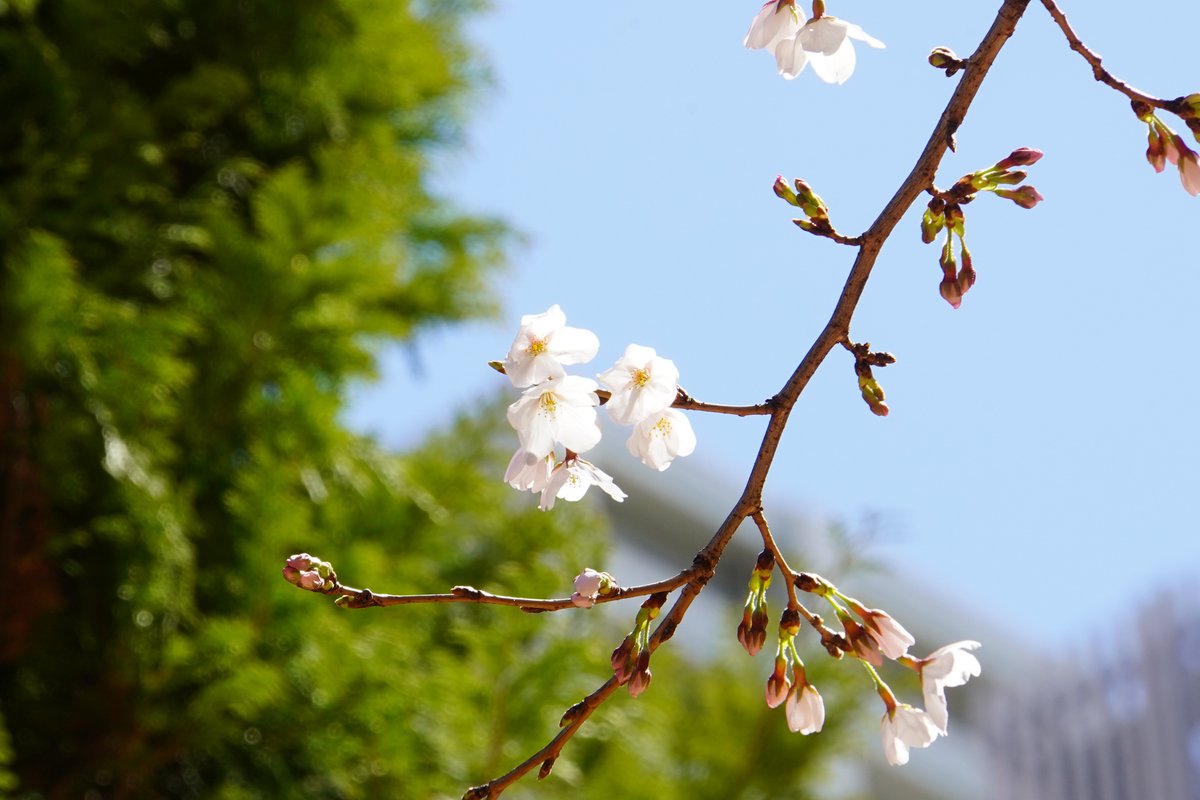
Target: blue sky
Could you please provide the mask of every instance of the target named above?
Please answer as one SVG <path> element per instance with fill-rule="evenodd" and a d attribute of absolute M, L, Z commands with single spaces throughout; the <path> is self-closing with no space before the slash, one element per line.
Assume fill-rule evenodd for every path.
<path fill-rule="evenodd" d="M 938 296 L 937 247 L 919 242 L 919 208 L 911 211 L 884 249 L 852 325 L 852 337 L 896 354 L 899 363 L 877 373 L 893 411 L 887 419 L 874 418 L 858 396 L 850 357 L 839 349 L 827 360 L 796 408 L 768 483 L 766 502 L 852 523 L 878 513 L 885 534 L 873 551 L 1039 644 L 1079 641 L 1200 568 L 1200 538 L 1195 525 L 1200 429 L 1194 421 L 1200 390 L 1193 363 L 1200 199 L 1187 196 L 1173 170 L 1157 176 L 1144 160 L 1145 131 L 1122 96 L 1099 84 L 1035 1 L 989 76 L 937 178 L 942 187 L 1024 145 L 1046 151 L 1029 178 L 1047 200 L 1031 212 L 987 195 L 966 207 L 966 233 L 980 278 L 957 312 Z M 427 333 L 412 351 L 386 350 L 380 383 L 356 390 L 349 420 L 394 446 L 413 444 L 460 409 L 508 385 L 484 364 L 505 355 L 520 317 L 560 303 L 572 323 L 600 336 L 601 353 L 583 374 L 602 371 L 632 342 L 654 347 L 680 367 L 682 385 L 698 399 L 737 404 L 758 402 L 777 391 L 829 317 L 854 251 L 800 232 L 770 188 L 776 174 L 805 178 L 826 201 L 837 229 L 850 235 L 865 230 L 908 172 L 955 83 L 924 63 L 930 49 L 944 44 L 967 56 L 990 24 L 999 2 L 930 5 L 829 0 L 828 13 L 848 18 L 888 45 L 883 51 L 859 46 L 857 73 L 842 87 L 824 85 L 810 72 L 785 82 L 767 54 L 743 50 L 741 39 L 758 3 L 499 3 L 468 30 L 495 79 L 471 117 L 466 147 L 441 161 L 440 187 L 467 209 L 502 216 L 525 235 L 499 288 L 505 319 Z M 1195 55 L 1200 5 L 1176 0 L 1133 13 L 1128 3 L 1064 0 L 1075 29 L 1117 75 L 1150 93 L 1168 97 L 1200 91 L 1200 59 Z M 694 458 L 727 477 L 732 505 L 762 436 L 763 420 L 692 414 L 700 443 Z M 669 471 L 646 479 L 670 482 Z"/>

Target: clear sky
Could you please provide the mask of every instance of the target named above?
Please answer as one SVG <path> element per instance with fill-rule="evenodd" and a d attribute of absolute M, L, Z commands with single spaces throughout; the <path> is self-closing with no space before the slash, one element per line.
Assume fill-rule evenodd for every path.
<path fill-rule="evenodd" d="M 1046 201 L 1030 212 L 988 195 L 966 207 L 966 233 L 980 278 L 957 312 L 938 296 L 937 246 L 919 242 L 919 208 L 909 213 L 885 247 L 852 324 L 852 337 L 896 354 L 899 363 L 878 373 L 893 413 L 874 418 L 858 395 L 850 357 L 839 349 L 827 360 L 796 408 L 768 483 L 766 501 L 852 524 L 878 513 L 884 534 L 874 553 L 938 584 L 942 593 L 1042 644 L 1079 642 L 1126 616 L 1160 586 L 1180 584 L 1200 569 L 1200 537 L 1196 529 L 1200 386 L 1194 361 L 1200 199 L 1186 195 L 1173 168 L 1157 176 L 1144 160 L 1145 130 L 1122 96 L 1097 83 L 1035 0 L 989 76 L 937 178 L 942 187 L 1024 145 L 1047 153 L 1029 172 Z M 907 174 L 956 82 L 924 63 L 934 45 L 969 55 L 993 19 L 999 0 L 940 5 L 828 0 L 828 12 L 851 20 L 888 45 L 883 51 L 858 46 L 858 70 L 843 87 L 823 85 L 810 71 L 789 82 L 776 75 L 771 57 L 740 46 L 758 3 L 550 3 L 510 0 L 478 18 L 469 31 L 495 79 L 471 118 L 467 147 L 442 162 L 441 188 L 469 209 L 503 217 L 525 236 L 499 289 L 506 311 L 503 321 L 445 329 L 384 356 L 382 382 L 356 392 L 349 421 L 392 445 L 411 445 L 462 407 L 508 386 L 484 362 L 505 356 L 520 317 L 560 303 L 572 323 L 600 336 L 601 354 L 582 374 L 606 370 L 630 342 L 652 346 L 679 365 L 682 385 L 698 399 L 735 404 L 759 402 L 778 390 L 829 317 L 854 251 L 800 232 L 770 188 L 777 173 L 806 179 L 828 203 L 834 224 L 847 235 L 864 231 Z M 1200 4 L 1178 0 L 1145 6 L 1101 0 L 1062 0 L 1076 30 L 1118 76 L 1152 94 L 1168 97 L 1200 91 Z M 763 420 L 692 414 L 700 442 L 694 458 L 727 477 L 732 506 L 761 439 Z M 669 483 L 671 470 L 646 479 Z"/>

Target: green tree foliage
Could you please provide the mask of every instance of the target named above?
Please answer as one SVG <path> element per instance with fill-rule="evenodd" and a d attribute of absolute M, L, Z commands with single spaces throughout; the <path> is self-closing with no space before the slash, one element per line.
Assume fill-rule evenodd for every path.
<path fill-rule="evenodd" d="M 345 579 L 389 591 L 422 591 L 470 582 L 502 593 L 561 595 L 574 572 L 599 556 L 602 525 L 583 508 L 540 514 L 496 480 L 508 455 L 495 442 L 494 420 L 467 419 L 417 452 L 398 457 L 345 430 L 338 418 L 348 381 L 371 376 L 375 345 L 490 310 L 487 280 L 506 234 L 498 223 L 457 213 L 427 187 L 430 155 L 456 138 L 465 101 L 480 75 L 457 30 L 473 3 L 366 0 L 0 0 L 0 554 L 0 793 L 52 798 L 441 797 L 502 771 L 544 742 L 562 710 L 604 679 L 609 651 L 623 634 L 582 613 L 529 616 L 507 609 L 439 606 L 348 613 L 284 583 L 278 573 L 286 554 L 308 549 L 334 561 Z M 637 703 L 614 703 L 562 758 L 556 781 L 514 790 L 514 796 L 555 796 L 767 797 L 837 743 L 836 735 L 799 741 L 761 707 L 762 671 L 747 658 L 714 672 L 665 652 L 656 658 L 656 688 Z"/>

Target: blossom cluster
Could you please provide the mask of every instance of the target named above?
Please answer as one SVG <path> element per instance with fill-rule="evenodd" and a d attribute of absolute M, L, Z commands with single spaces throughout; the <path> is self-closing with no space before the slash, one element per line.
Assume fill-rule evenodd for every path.
<path fill-rule="evenodd" d="M 675 457 L 690 455 L 696 446 L 696 437 L 685 414 L 671 407 L 678 394 L 678 371 L 673 362 L 657 355 L 653 348 L 631 344 L 613 367 L 592 379 L 566 374 L 565 366 L 588 363 L 599 351 L 599 338 L 589 330 L 567 326 L 565 314 L 557 304 L 542 314 L 522 316 L 520 327 L 502 367 L 515 387 L 523 390 L 521 397 L 508 408 L 507 419 L 516 431 L 520 443 L 507 468 L 504 480 L 518 490 L 541 493 L 539 508 L 550 510 L 557 499 L 577 501 L 594 485 L 619 502 L 628 497 L 606 472 L 578 456 L 598 445 L 602 435 L 598 414 L 600 384 L 605 387 L 608 414 L 613 421 L 635 428 L 626 445 L 630 453 L 655 470 L 666 470 Z"/>
<path fill-rule="evenodd" d="M 801 573 L 796 582 L 796 587 L 823 597 L 829 602 L 842 625 L 848 652 L 859 659 L 873 679 L 876 690 L 886 707 L 881 722 L 882 743 L 886 759 L 893 765 L 907 764 L 910 748 L 925 748 L 939 737 L 948 734 L 948 709 L 944 689 L 963 685 L 981 672 L 981 665 L 971 651 L 980 646 L 978 642 L 968 640 L 946 645 L 924 658 L 914 658 L 907 653 L 917 640 L 898 621 L 881 609 L 869 609 L 857 600 L 842 593 L 826 580 L 816 575 Z M 767 683 L 767 703 L 773 708 L 797 690 L 803 694 L 807 681 L 792 642 L 799 626 L 795 613 L 789 608 L 781 618 L 779 631 L 780 647 L 774 671 Z M 925 708 L 899 702 L 875 669 L 882 666 L 885 658 L 918 672 Z M 807 716 L 796 710 L 797 720 L 815 721 L 819 696 L 813 688 L 814 698 L 803 698 Z M 787 683 L 786 672 L 789 665 L 796 679 Z M 789 727 L 794 724 L 789 710 Z"/>
<path fill-rule="evenodd" d="M 744 39 L 746 48 L 768 50 L 775 57 L 778 71 L 786 79 L 793 79 L 809 65 L 821 80 L 833 84 L 842 84 L 853 74 L 856 64 L 856 54 L 851 40 L 859 40 L 874 48 L 884 48 L 884 44 L 868 34 L 859 26 L 823 13 L 823 2 L 814 3 L 814 16 L 809 20 L 797 6 L 795 0 L 768 0 L 753 19 Z"/>

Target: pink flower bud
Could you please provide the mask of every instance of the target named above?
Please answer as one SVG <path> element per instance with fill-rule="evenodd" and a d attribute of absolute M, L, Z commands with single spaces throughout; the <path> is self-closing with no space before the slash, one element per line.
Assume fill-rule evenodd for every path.
<path fill-rule="evenodd" d="M 1043 152 L 1032 148 L 1024 147 L 1015 150 L 995 165 L 998 169 L 1007 169 L 1018 166 L 1028 166 L 1034 164 L 1043 156 Z"/>
<path fill-rule="evenodd" d="M 652 678 L 652 674 L 649 668 L 650 650 L 643 650 L 639 653 L 636 663 L 636 668 L 628 683 L 628 690 L 631 696 L 636 698 L 648 688 Z"/>
<path fill-rule="evenodd" d="M 997 189 L 995 193 L 999 196 L 1011 200 L 1022 208 L 1031 209 L 1044 199 L 1034 187 L 1027 185 L 1012 190 L 1002 189 Z"/>
<path fill-rule="evenodd" d="M 1178 166 L 1183 187 L 1192 196 L 1200 195 L 1200 160 L 1195 152 L 1189 149 L 1179 159 Z"/>
<path fill-rule="evenodd" d="M 774 670 L 767 682 L 765 696 L 768 707 L 775 708 L 782 704 L 786 698 L 790 687 L 786 677 L 787 661 L 782 657 L 776 657 Z"/>
<path fill-rule="evenodd" d="M 801 205 L 795 192 L 780 174 L 776 179 L 772 189 L 776 195 L 790 204 L 798 207 Z"/>
<path fill-rule="evenodd" d="M 629 681 L 633 672 L 634 662 L 632 655 L 635 643 L 634 635 L 625 636 L 625 638 L 619 646 L 613 652 L 611 656 L 611 665 L 619 684 L 623 684 Z"/>

